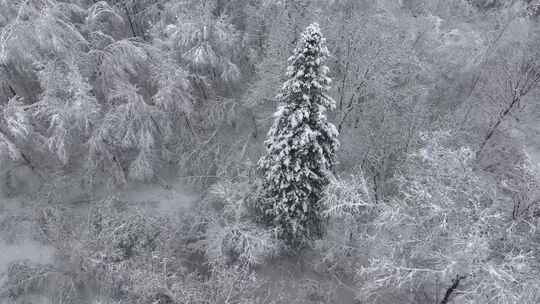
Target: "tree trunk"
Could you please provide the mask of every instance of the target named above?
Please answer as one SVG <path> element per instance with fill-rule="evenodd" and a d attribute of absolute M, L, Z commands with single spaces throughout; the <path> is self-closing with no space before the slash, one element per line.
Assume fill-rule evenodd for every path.
<path fill-rule="evenodd" d="M 513 98 L 511 103 L 508 106 L 501 114 L 495 123 L 490 129 L 484 138 L 476 155 L 478 161 L 480 157 L 482 152 L 486 145 L 487 144 L 506 117 L 510 114 L 511 110 L 517 105 L 519 101 L 521 96 L 519 94 L 515 94 Z"/>
<path fill-rule="evenodd" d="M 466 278 L 466 276 L 462 276 L 458 275 L 455 279 L 452 280 L 452 285 L 447 289 L 444 297 L 440 303 L 441 304 L 448 304 L 450 300 L 450 298 L 453 293 L 459 286 L 460 281 Z"/>

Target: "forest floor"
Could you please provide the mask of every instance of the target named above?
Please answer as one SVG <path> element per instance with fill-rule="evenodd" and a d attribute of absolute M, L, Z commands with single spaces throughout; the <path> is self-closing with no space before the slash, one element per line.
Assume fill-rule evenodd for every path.
<path fill-rule="evenodd" d="M 41 205 L 24 198 L 0 198 L 2 203 L 0 207 L 0 287 L 3 283 L 9 266 L 13 262 L 25 260 L 37 264 L 48 264 L 54 261 L 54 249 L 34 240 L 32 229 L 29 224 L 33 218 L 34 206 Z M 153 208 L 163 216 L 173 215 L 185 208 L 190 208 L 198 199 L 198 195 L 180 182 L 174 182 L 165 187 L 158 185 L 134 185 L 115 194 L 118 199 L 130 202 L 130 204 Z M 88 210 L 89 205 L 95 201 L 83 201 L 81 202 L 60 202 L 59 205 L 69 207 L 76 215 L 84 215 Z"/>

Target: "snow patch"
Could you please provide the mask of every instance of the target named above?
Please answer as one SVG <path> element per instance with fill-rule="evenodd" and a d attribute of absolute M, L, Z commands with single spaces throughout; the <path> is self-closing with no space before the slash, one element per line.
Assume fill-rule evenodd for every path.
<path fill-rule="evenodd" d="M 5 277 L 5 272 L 7 271 L 10 264 L 17 261 L 28 260 L 34 263 L 41 264 L 46 264 L 51 263 L 53 259 L 54 251 L 52 247 L 45 246 L 35 241 L 27 240 L 18 243 L 8 244 L 0 240 L 0 286 L 4 283 Z"/>

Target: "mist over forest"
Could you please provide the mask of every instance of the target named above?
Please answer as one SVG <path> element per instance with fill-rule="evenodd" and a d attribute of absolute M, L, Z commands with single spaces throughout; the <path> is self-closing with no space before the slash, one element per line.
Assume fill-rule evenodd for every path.
<path fill-rule="evenodd" d="M 540 304 L 540 0 L 0 0 L 0 304 Z"/>

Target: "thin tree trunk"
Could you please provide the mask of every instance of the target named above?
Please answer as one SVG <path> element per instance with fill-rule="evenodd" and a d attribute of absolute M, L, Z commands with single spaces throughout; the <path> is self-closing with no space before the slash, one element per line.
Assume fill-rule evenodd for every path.
<path fill-rule="evenodd" d="M 379 174 L 377 173 L 373 175 L 373 187 L 375 203 L 378 204 L 379 200 L 379 199 L 378 190 L 379 192 L 378 185 L 378 178 Z"/>
<path fill-rule="evenodd" d="M 8 87 L 10 91 L 10 93 L 14 96 L 18 95 L 17 94 L 16 92 L 11 85 L 8 85 Z"/>
<path fill-rule="evenodd" d="M 136 37 L 137 35 L 133 21 L 131 15 L 127 6 L 124 2 L 123 5 L 125 12 L 126 16 L 128 20 L 133 37 Z"/>
<path fill-rule="evenodd" d="M 511 110 L 518 104 L 520 99 L 520 94 L 515 94 L 512 101 L 508 106 L 501 114 L 495 123 L 490 129 L 484 138 L 484 139 L 481 144 L 476 156 L 478 160 L 480 157 L 482 152 L 487 144 L 506 117 L 510 114 Z"/>
<path fill-rule="evenodd" d="M 466 276 L 459 276 L 459 275 L 453 280 L 452 281 L 452 285 L 447 289 L 444 297 L 440 303 L 441 304 L 448 304 L 450 300 L 450 298 L 453 293 L 459 286 L 460 281 L 466 278 Z"/>
<path fill-rule="evenodd" d="M 479 69 L 473 79 L 471 87 L 465 99 L 465 103 L 469 101 L 477 87 L 480 80 L 482 76 L 482 71 L 484 67 L 487 63 L 490 56 L 496 48 L 498 43 L 505 33 L 513 19 L 514 18 L 510 18 L 505 24 L 494 40 L 488 47 L 484 53 L 480 56 L 481 60 L 479 64 Z M 473 107 L 474 106 L 470 105 L 467 110 L 460 125 L 465 126 Z"/>

